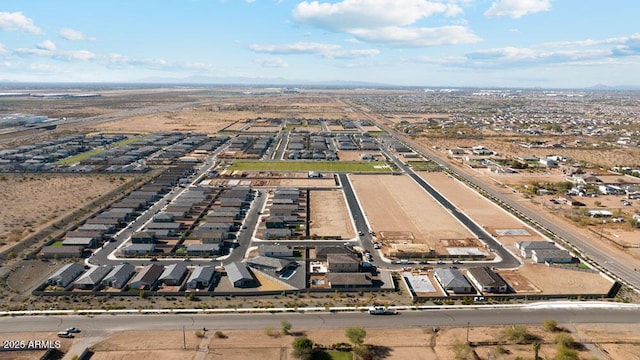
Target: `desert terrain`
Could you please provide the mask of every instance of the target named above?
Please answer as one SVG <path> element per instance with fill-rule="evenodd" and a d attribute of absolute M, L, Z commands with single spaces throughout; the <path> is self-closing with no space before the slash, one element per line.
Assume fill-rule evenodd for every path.
<path fill-rule="evenodd" d="M 128 180 L 128 176 L 114 175 L 38 174 L 32 173 L 28 174 L 0 174 L 0 201 L 3 205 L 0 209 L 0 251 L 29 235 L 43 229 L 73 210 L 80 208 L 124 184 Z"/>
<path fill-rule="evenodd" d="M 310 232 L 311 236 L 328 237 L 342 239 L 349 239 L 355 236 L 350 215 L 346 205 L 344 195 L 342 191 L 334 190 L 316 190 L 310 192 L 310 197 L 309 201 L 310 209 Z"/>

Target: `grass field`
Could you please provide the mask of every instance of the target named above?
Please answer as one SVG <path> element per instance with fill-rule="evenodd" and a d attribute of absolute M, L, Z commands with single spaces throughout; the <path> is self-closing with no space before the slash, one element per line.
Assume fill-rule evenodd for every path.
<path fill-rule="evenodd" d="M 108 149 L 106 148 L 98 148 L 82 153 L 61 160 L 56 163 L 58 165 L 71 165 L 80 162 L 89 158 L 95 155 L 100 154 Z M 125 146 L 136 142 L 141 140 L 141 137 L 132 137 L 117 142 L 107 148 L 114 148 Z"/>
<path fill-rule="evenodd" d="M 339 162 L 317 161 L 272 161 L 268 162 L 262 161 L 234 161 L 231 165 L 228 170 L 233 171 L 302 171 L 331 172 L 391 172 L 392 170 L 384 164 L 377 162 Z"/>

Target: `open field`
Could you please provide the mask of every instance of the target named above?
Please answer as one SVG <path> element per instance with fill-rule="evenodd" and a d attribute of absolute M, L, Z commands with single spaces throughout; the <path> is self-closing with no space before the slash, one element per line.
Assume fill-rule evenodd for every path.
<path fill-rule="evenodd" d="M 68 213 L 117 188 L 127 180 L 123 177 L 114 175 L 17 174 L 1 174 L 0 179 L 0 220 L 0 250 L 45 227 Z"/>
<path fill-rule="evenodd" d="M 309 200 L 310 204 L 310 235 L 337 237 L 343 239 L 353 238 L 355 235 L 352 224 L 350 215 L 348 211 L 342 191 L 336 190 L 330 191 L 311 191 Z"/>
<path fill-rule="evenodd" d="M 446 254 L 445 244 L 453 240 L 464 240 L 473 238 L 472 234 L 458 222 L 443 208 L 411 179 L 407 176 L 369 175 L 352 175 L 351 180 L 366 215 L 373 230 L 382 235 L 382 241 L 386 243 L 385 236 L 389 238 L 388 242 L 404 243 L 425 246 L 427 251 L 433 247 L 438 254 Z M 393 234 L 406 234 L 398 238 Z"/>
<path fill-rule="evenodd" d="M 243 171 L 296 171 L 337 172 L 391 172 L 390 168 L 386 167 L 382 164 L 373 162 L 341 162 L 319 161 L 271 161 L 267 162 L 263 161 L 234 161 L 227 170 L 232 171 L 238 170 Z"/>
<path fill-rule="evenodd" d="M 192 101 L 206 101 L 210 103 L 172 111 L 168 111 L 146 116 L 136 116 L 126 119 L 101 124 L 95 128 L 106 131 L 125 132 L 178 131 L 192 131 L 212 134 L 237 121 L 245 121 L 250 119 L 283 118 L 316 119 L 320 117 L 327 119 L 357 119 L 360 115 L 346 110 L 343 104 L 328 96 L 321 95 L 317 93 L 282 96 L 276 93 L 264 95 L 257 100 L 254 95 L 220 90 L 219 93 L 212 91 L 193 98 Z M 227 130 L 237 130 L 243 126 L 234 125 Z M 257 130 L 249 128 L 250 133 Z M 270 128 L 266 131 L 275 131 Z M 264 128 L 257 131 L 265 131 Z"/>
<path fill-rule="evenodd" d="M 249 330 L 221 330 L 222 337 L 215 337 L 216 328 L 207 330 L 203 338 L 196 338 L 194 330 L 186 330 L 186 350 L 183 349 L 182 331 L 130 331 L 113 334 L 103 341 L 91 347 L 95 353 L 91 359 L 116 360 L 131 358 L 167 360 L 193 358 L 200 354 L 206 359 L 242 360 L 247 359 L 293 359 L 291 345 L 296 337 L 291 335 L 281 335 L 278 328 Z M 476 359 L 500 359 L 531 358 L 533 354 L 531 343 L 518 344 L 507 336 L 508 327 L 488 327 L 454 328 L 444 327 L 435 333 L 429 328 L 374 328 L 366 329 L 365 343 L 376 354 L 375 359 L 396 360 L 412 359 L 423 360 L 456 359 L 456 350 L 468 339 L 471 345 L 468 349 L 476 355 Z M 607 350 L 612 359 L 639 359 L 630 353 L 638 349 L 640 337 L 637 330 L 614 325 L 582 325 L 566 328 L 559 323 L 561 330 L 554 332 L 544 330 L 541 325 L 525 326 L 525 331 L 533 339 L 538 339 L 541 343 L 539 355 L 544 358 L 556 357 L 558 347 L 553 339 L 561 332 L 568 333 L 577 341 L 583 340 L 595 344 L 601 349 Z M 307 337 L 315 343 L 327 346 L 341 342 L 349 342 L 342 329 L 298 329 L 294 327 L 293 332 Z M 578 354 L 583 360 L 594 356 L 587 347 L 578 347 Z M 614 344 L 616 335 L 627 344 Z M 540 319 L 541 324 L 546 319 Z"/>

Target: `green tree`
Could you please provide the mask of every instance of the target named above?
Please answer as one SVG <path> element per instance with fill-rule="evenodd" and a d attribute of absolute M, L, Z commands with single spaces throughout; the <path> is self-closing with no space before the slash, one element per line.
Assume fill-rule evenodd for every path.
<path fill-rule="evenodd" d="M 292 345 L 293 349 L 293 356 L 298 359 L 306 360 L 310 360 L 313 353 L 313 341 L 305 337 L 295 338 Z"/>
<path fill-rule="evenodd" d="M 285 320 L 282 320 L 281 323 L 281 329 L 283 334 L 288 335 L 292 327 L 292 325 L 289 321 Z"/>
<path fill-rule="evenodd" d="M 556 320 L 552 319 L 546 319 L 545 321 L 544 319 L 543 326 L 544 330 L 550 332 L 556 332 L 558 329 L 558 325 Z"/>
<path fill-rule="evenodd" d="M 455 355 L 455 359 L 459 360 L 463 360 L 468 359 L 472 352 L 472 349 L 470 345 L 466 343 L 459 342 L 454 345 L 453 350 Z"/>
<path fill-rule="evenodd" d="M 557 352 L 555 358 L 554 356 L 554 360 L 580 360 L 579 354 L 576 350 L 568 348 L 562 347 L 560 347 Z"/>
<path fill-rule="evenodd" d="M 505 333 L 508 339 L 518 344 L 525 344 L 531 342 L 534 338 L 523 325 L 515 325 L 505 330 Z"/>
<path fill-rule="evenodd" d="M 555 336 L 554 341 L 557 344 L 562 347 L 571 348 L 575 347 L 575 339 L 569 334 L 564 333 L 560 333 Z"/>
<path fill-rule="evenodd" d="M 357 327 L 350 327 L 345 330 L 345 335 L 353 344 L 357 345 L 361 345 L 364 343 L 364 339 L 366 336 L 366 332 L 363 328 Z"/>

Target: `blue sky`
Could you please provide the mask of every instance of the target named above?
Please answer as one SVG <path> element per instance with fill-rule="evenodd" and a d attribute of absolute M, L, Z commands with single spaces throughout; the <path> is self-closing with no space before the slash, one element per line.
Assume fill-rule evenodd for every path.
<path fill-rule="evenodd" d="M 277 78 L 300 81 L 359 81 L 412 86 L 583 87 L 598 84 L 640 86 L 640 2 L 636 0 L 323 0 L 316 1 L 277 0 L 3 0 L 0 4 L 0 80 L 56 82 L 128 82 L 147 78 L 226 77 Z"/>

